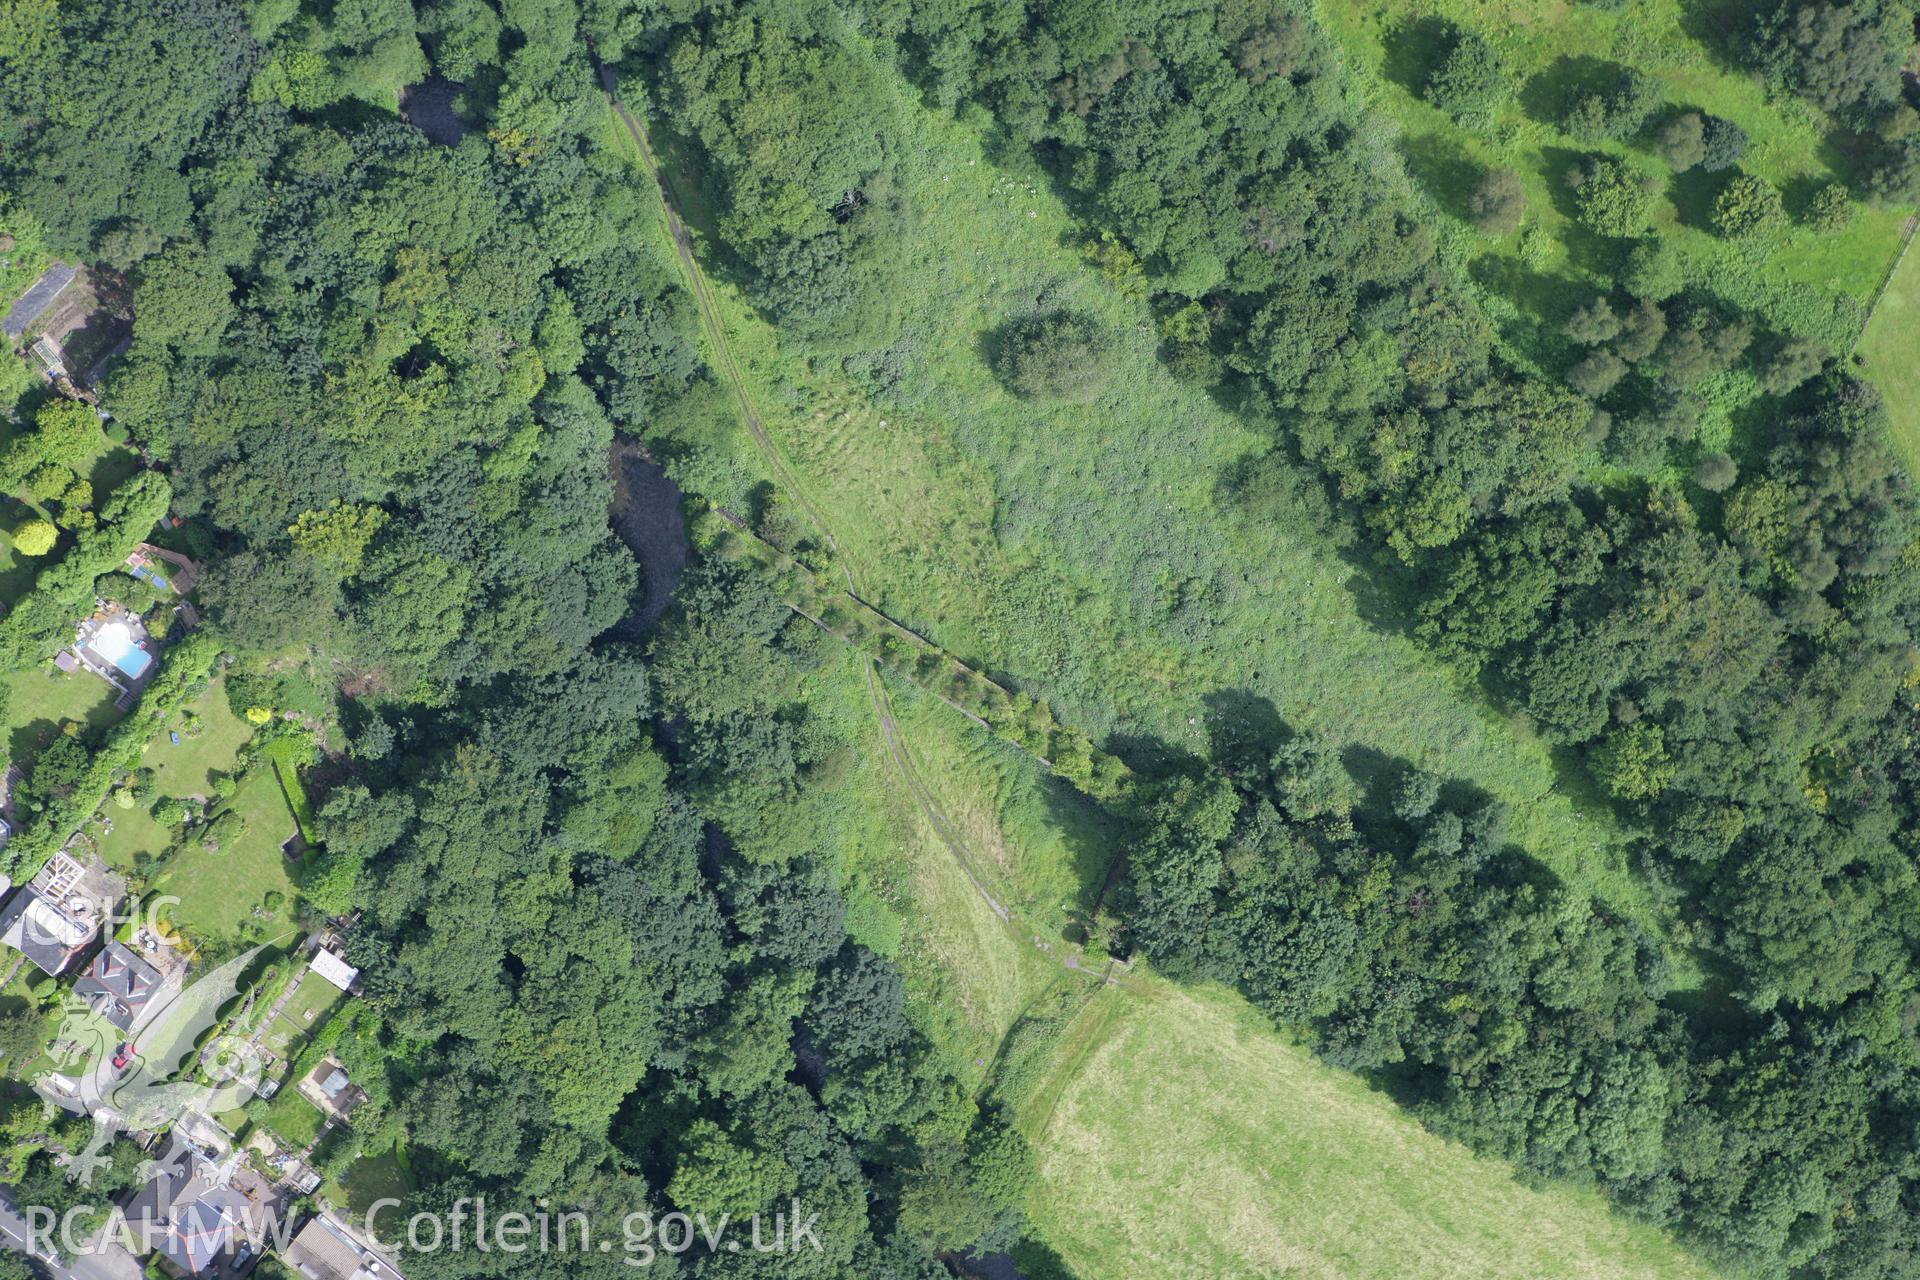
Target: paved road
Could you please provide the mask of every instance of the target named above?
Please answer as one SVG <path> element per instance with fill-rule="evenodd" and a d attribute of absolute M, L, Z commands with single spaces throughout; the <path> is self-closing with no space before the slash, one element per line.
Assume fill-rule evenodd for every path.
<path fill-rule="evenodd" d="M 122 1247 L 111 1244 L 103 1245 L 98 1251 L 62 1257 L 56 1254 L 57 1262 L 45 1254 L 35 1254 L 29 1247 L 29 1230 L 27 1220 L 13 1202 L 10 1191 L 0 1189 L 0 1247 L 34 1256 L 36 1268 L 58 1280 L 142 1280 L 144 1273 L 140 1262 Z"/>

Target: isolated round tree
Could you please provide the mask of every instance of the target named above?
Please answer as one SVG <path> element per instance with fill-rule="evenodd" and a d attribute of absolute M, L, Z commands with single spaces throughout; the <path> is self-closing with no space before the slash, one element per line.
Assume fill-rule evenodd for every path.
<path fill-rule="evenodd" d="M 1609 157 L 1599 156 L 1575 174 L 1575 200 L 1580 222 L 1598 234 L 1613 237 L 1635 237 L 1646 230 L 1653 214 L 1651 193 L 1637 174 L 1625 164 Z"/>
<path fill-rule="evenodd" d="M 1723 452 L 1711 452 L 1700 458 L 1695 468 L 1695 480 L 1702 488 L 1715 493 L 1723 492 L 1732 486 L 1738 475 L 1738 466 L 1729 455 Z"/>
<path fill-rule="evenodd" d="M 1520 225 L 1526 208 L 1525 194 L 1521 179 L 1515 170 L 1505 167 L 1488 170 L 1476 186 L 1469 199 L 1469 212 L 1474 225 L 1482 232 L 1497 237 L 1508 235 Z"/>
<path fill-rule="evenodd" d="M 51 551 L 57 540 L 57 530 L 51 522 L 43 519 L 33 519 L 26 522 L 14 531 L 13 539 L 16 550 L 26 557 L 41 557 Z"/>
<path fill-rule="evenodd" d="M 1629 292 L 1640 298 L 1663 301 L 1678 292 L 1685 284 L 1684 265 L 1677 251 L 1666 241 L 1657 237 L 1639 240 L 1628 253 L 1624 266 L 1622 280 Z"/>
<path fill-rule="evenodd" d="M 1476 115 L 1496 105 L 1507 92 L 1506 74 L 1499 58 L 1492 46 L 1478 33 L 1456 27 L 1451 30 L 1447 50 L 1430 70 L 1422 93 L 1429 103 L 1458 118 Z"/>
<path fill-rule="evenodd" d="M 1699 112 L 1687 112 L 1673 118 L 1661 128 L 1656 136 L 1657 149 L 1664 159 L 1677 171 L 1685 171 L 1701 163 L 1706 157 L 1704 122 Z"/>
<path fill-rule="evenodd" d="M 1703 132 L 1704 156 L 1699 164 L 1708 171 L 1718 172 L 1730 167 L 1740 159 L 1747 147 L 1748 136 L 1740 126 L 1729 120 L 1715 116 L 1709 116 L 1704 119 Z"/>
<path fill-rule="evenodd" d="M 1102 387 L 1113 346 L 1112 334 L 1094 318 L 1077 312 L 1055 311 L 1017 321 L 1002 330 L 992 362 L 995 373 L 1013 393 L 1027 399 L 1079 402 L 1091 399 Z"/>
<path fill-rule="evenodd" d="M 1845 230 L 1854 217 L 1855 207 L 1845 187 L 1837 183 L 1830 183 L 1817 190 L 1809 203 L 1805 215 L 1806 223 L 1820 231 L 1832 233 Z"/>
<path fill-rule="evenodd" d="M 1742 174 L 1730 181 L 1716 199 L 1713 216 L 1714 226 L 1721 234 L 1730 238 L 1745 238 L 1763 233 L 1784 219 L 1779 190 L 1757 176 Z"/>

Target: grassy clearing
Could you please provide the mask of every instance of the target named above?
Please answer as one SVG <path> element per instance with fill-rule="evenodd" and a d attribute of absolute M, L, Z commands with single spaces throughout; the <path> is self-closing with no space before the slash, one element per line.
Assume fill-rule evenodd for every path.
<path fill-rule="evenodd" d="M 1141 979 L 1143 994 L 1108 989 L 1095 996 L 1060 1041 L 1040 1112 L 1027 1115 L 1042 1176 L 1029 1213 L 1061 1260 L 1081 1279 L 1141 1275 L 1404 1277 L 1642 1277 L 1705 1277 L 1714 1274 L 1654 1230 L 1613 1217 L 1597 1193 L 1521 1187 L 1505 1167 L 1423 1131 L 1356 1077 L 1320 1064 L 1281 1039 L 1238 996 Z"/>
<path fill-rule="evenodd" d="M 1594 289 L 1609 285 L 1626 245 L 1594 236 L 1573 222 L 1564 175 L 1579 156 L 1599 150 L 1622 158 L 1660 186 L 1654 231 L 1682 253 L 1690 282 L 1764 318 L 1775 329 L 1821 337 L 1841 352 L 1851 347 L 1872 296 L 1899 247 L 1904 210 L 1859 207 L 1851 225 L 1839 233 L 1818 232 L 1793 220 L 1752 244 L 1731 244 L 1710 229 L 1711 203 L 1735 171 L 1673 173 L 1645 142 L 1585 143 L 1562 132 L 1557 123 L 1571 85 L 1608 63 L 1634 66 L 1661 81 L 1668 111 L 1694 110 L 1733 120 L 1752 140 L 1738 167 L 1780 187 L 1790 216 L 1798 214 L 1821 186 L 1849 177 L 1851 162 L 1828 141 L 1825 119 L 1797 98 L 1769 98 L 1756 76 L 1726 62 L 1721 27 L 1711 10 L 1679 0 L 1654 0 L 1623 9 L 1511 0 L 1388 0 L 1384 3 L 1329 0 L 1320 11 L 1376 105 L 1400 123 L 1407 166 L 1439 208 L 1455 249 L 1468 260 L 1510 337 L 1534 354 L 1556 359 L 1562 342 L 1540 326 L 1555 326 Z M 1517 91 L 1484 122 L 1465 129 L 1418 97 L 1438 23 L 1449 20 L 1479 32 L 1501 52 Z M 1495 242 L 1465 224 L 1466 199 L 1482 172 L 1503 165 L 1516 169 L 1527 188 L 1529 229 Z"/>
<path fill-rule="evenodd" d="M 294 1150 L 302 1150 L 314 1141 L 326 1119 L 320 1110 L 298 1092 L 294 1080 L 289 1080 L 269 1103 L 261 1124 Z"/>
<path fill-rule="evenodd" d="M 291 1059 L 309 1036 L 325 1022 L 328 1015 L 341 1003 L 342 993 L 330 983 L 309 972 L 298 989 L 265 1032 L 263 1039 L 268 1048 L 283 1058 Z"/>
<path fill-rule="evenodd" d="M 1916 358 L 1912 336 L 1920 322 L 1920 254 L 1908 252 L 1900 262 L 1877 305 L 1857 352 L 1866 373 L 1886 396 L 1891 442 L 1911 474 L 1920 475 L 1920 358 Z"/>
<path fill-rule="evenodd" d="M 1523 840 L 1583 884 L 1633 900 L 1610 825 L 1555 794 L 1548 756 L 1406 643 L 1375 628 L 1333 549 L 1231 524 L 1212 503 L 1219 468 L 1261 442 L 1208 398 L 1174 386 L 1154 364 L 1144 310 L 1114 295 L 1082 265 L 1070 220 L 1037 179 L 994 171 L 974 130 L 914 109 L 904 177 L 926 215 L 913 307 L 893 351 L 873 354 L 899 372 L 876 404 L 834 366 L 794 356 L 722 285 L 723 320 L 772 435 L 829 519 L 867 594 L 964 657 L 1048 696 L 1067 718 L 1124 745 L 1205 751 L 1210 719 L 1264 699 L 1286 719 L 1474 780 L 1515 804 Z M 1596 1197 L 1523 1191 L 1501 1167 L 1434 1138 L 1352 1077 L 1317 1064 L 1232 995 L 1187 996 L 1156 983 L 1151 1006 L 1116 991 L 1095 994 L 1096 1022 L 1073 1021 L 1056 1043 L 1043 1022 L 1032 1073 L 1004 1070 L 1009 1028 L 1099 989 L 1061 967 L 1057 927 L 1112 836 L 1064 811 L 1035 766 L 945 709 L 894 684 L 894 706 L 917 771 L 1018 921 L 1000 921 L 887 772 L 885 745 L 854 692 L 816 704 L 861 712 L 862 762 L 848 784 L 891 828 L 845 842 L 851 932 L 901 963 L 914 1013 L 969 1081 L 1009 1090 L 1042 1149 L 1033 1221 L 1081 1280 L 1148 1274 L 1280 1275 L 1291 1258 L 1309 1275 L 1704 1275 L 1661 1237 L 1614 1221 Z M 1128 336 L 1126 371 L 1093 406 L 1036 410 L 1005 395 L 979 360 L 980 330 L 953 317 L 1013 318 L 1040 300 L 1097 311 Z M 1234 1182 L 1268 1177 L 1267 1147 L 1289 1152 L 1307 1205 Z M 843 650 L 819 675 L 822 686 L 849 686 L 856 661 Z M 747 441 L 737 432 L 735 476 L 765 476 Z M 706 495 L 747 509 L 745 486 Z M 1180 1097 L 1199 1101 L 1205 1124 L 1182 1115 Z M 1177 1091 L 1159 1087 L 1168 1065 L 1184 1073 Z M 1186 1002 L 1162 1028 L 1163 999 Z M 1218 1251 L 1211 1270 L 1194 1258 L 1195 1247 Z"/>
<path fill-rule="evenodd" d="M 945 1046 L 962 1081 L 984 1085 L 1007 1032 L 1039 994 L 1060 982 L 1091 985 L 1063 969 L 1060 961 L 1072 951 L 1058 936 L 1070 916 L 1083 916 L 1116 843 L 1104 815 L 1082 796 L 1045 775 L 1030 759 L 924 695 L 895 680 L 889 685 L 892 706 L 912 767 L 995 900 L 1009 908 L 1013 921 L 1004 921 L 988 907 L 954 855 L 910 801 L 891 772 L 885 782 L 900 845 L 881 852 L 905 872 L 903 945 L 896 955 L 916 996 L 917 1018 Z"/>
<path fill-rule="evenodd" d="M 1221 470 L 1265 441 L 1203 392 L 1176 384 L 1157 363 L 1145 305 L 1121 297 L 1084 263 L 1074 222 L 1038 173 L 997 168 L 978 129 L 922 109 L 900 84 L 901 178 L 923 221 L 912 242 L 914 287 L 891 347 L 850 361 L 855 369 L 886 369 L 871 395 L 834 363 L 787 352 L 732 288 L 715 279 L 723 322 L 769 431 L 826 516 L 864 591 L 883 608 L 997 679 L 1047 699 L 1062 719 L 1131 758 L 1204 753 L 1219 717 L 1266 713 L 1363 748 L 1353 759 L 1365 771 L 1398 757 L 1483 787 L 1514 807 L 1514 837 L 1557 870 L 1659 926 L 1627 869 L 1621 840 L 1608 815 L 1558 793 L 1549 752 L 1406 638 L 1380 628 L 1397 602 L 1377 599 L 1331 546 L 1232 519 L 1215 501 Z M 1125 346 L 1110 388 L 1090 404 L 1037 406 L 1014 399 L 993 379 L 980 353 L 991 329 L 1040 305 L 1077 307 L 1107 319 Z M 689 161 L 667 138 L 656 141 L 686 191 Z M 763 475 L 742 438 L 739 474 Z M 745 493 L 707 495 L 745 510 Z"/>

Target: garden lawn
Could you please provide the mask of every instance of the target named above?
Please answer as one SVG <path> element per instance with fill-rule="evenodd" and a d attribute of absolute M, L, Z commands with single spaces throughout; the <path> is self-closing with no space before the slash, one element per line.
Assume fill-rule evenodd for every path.
<path fill-rule="evenodd" d="M 339 1004 L 342 994 L 336 987 L 310 971 L 301 980 L 301 985 L 271 1025 L 265 1029 L 264 1041 L 269 1049 L 284 1058 L 291 1059 L 314 1030 L 323 1024 L 327 1014 Z"/>
<path fill-rule="evenodd" d="M 214 793 L 214 775 L 232 770 L 236 756 L 252 736 L 253 729 L 229 709 L 223 680 L 215 680 L 185 711 L 198 719 L 202 728 L 197 736 L 181 735 L 181 743 L 174 745 L 168 734 L 179 731 L 186 717 L 178 716 L 143 746 L 142 764 L 154 771 L 154 796 L 185 797 L 196 795 L 211 797 Z M 132 866 L 135 853 L 145 852 L 158 857 L 169 845 L 174 834 L 154 821 L 145 808 L 121 810 L 108 801 L 107 812 L 115 827 L 99 841 L 102 856 L 109 864 L 124 869 Z"/>
<path fill-rule="evenodd" d="M 399 1150 L 395 1148 L 384 1152 L 363 1154 L 352 1162 L 340 1177 L 328 1179 L 323 1185 L 321 1194 L 335 1206 L 346 1210 L 356 1222 L 364 1221 L 364 1215 L 380 1199 L 390 1199 L 405 1202 L 414 1188 Z M 389 1207 L 376 1225 L 383 1230 L 404 1216 L 404 1208 Z"/>
<path fill-rule="evenodd" d="M 279 845 L 294 832 L 294 821 L 271 769 L 258 768 L 250 772 L 230 804 L 244 816 L 247 830 L 217 853 L 209 853 L 198 841 L 191 841 L 169 860 L 154 885 L 161 893 L 175 895 L 182 901 L 173 909 L 172 922 L 197 938 L 231 937 L 253 920 L 290 927 L 295 884 Z M 269 920 L 254 915 L 256 907 L 264 910 L 268 893 L 279 893 L 282 903 Z"/>
<path fill-rule="evenodd" d="M 61 723 L 71 720 L 85 723 L 90 730 L 104 729 L 124 715 L 113 706 L 117 693 L 108 683 L 85 671 L 62 673 L 48 661 L 2 676 L 7 685 L 6 736 L 0 741 L 10 762 L 25 771 L 59 731 Z"/>
<path fill-rule="evenodd" d="M 1877 304 L 1858 351 L 1865 373 L 1886 396 L 1891 441 L 1910 474 L 1920 476 L 1920 353 L 1913 338 L 1920 323 L 1920 254 L 1906 253 Z"/>
<path fill-rule="evenodd" d="M 314 1141 L 327 1117 L 297 1090 L 294 1081 L 288 1080 L 269 1103 L 261 1124 L 295 1150 L 303 1150 Z"/>

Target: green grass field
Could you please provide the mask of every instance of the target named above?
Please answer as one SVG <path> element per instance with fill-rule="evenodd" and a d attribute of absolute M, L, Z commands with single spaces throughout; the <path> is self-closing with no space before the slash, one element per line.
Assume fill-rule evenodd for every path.
<path fill-rule="evenodd" d="M 1889 417 L 1890 439 L 1910 474 L 1920 475 L 1920 354 L 1912 338 L 1920 321 L 1920 254 L 1908 253 L 1903 257 L 1880 298 L 1857 351 L 1863 371 L 1885 396 Z"/>
<path fill-rule="evenodd" d="M 341 1003 L 342 993 L 324 979 L 310 973 L 302 980 L 299 988 L 264 1033 L 263 1040 L 267 1048 L 283 1058 L 291 1058 L 308 1037 L 325 1022 L 327 1015 Z"/>
<path fill-rule="evenodd" d="M 66 721 L 77 721 L 97 731 L 115 722 L 124 714 L 113 707 L 116 691 L 104 681 L 87 672 L 61 673 L 48 661 L 1 677 L 6 683 L 6 711 L 8 727 L 0 744 L 11 762 L 25 771 Z"/>
<path fill-rule="evenodd" d="M 270 1102 L 261 1123 L 264 1127 L 295 1149 L 302 1149 L 312 1143 L 327 1117 L 295 1088 L 296 1081 L 289 1080 Z"/>
<path fill-rule="evenodd" d="M 1528 1189 L 1502 1165 L 1425 1132 L 1392 1102 L 1349 1073 L 1321 1065 L 1231 991 L 1183 989 L 1138 970 L 1109 988 L 1060 964 L 1069 950 L 1020 917 L 1010 926 L 991 912 L 919 815 L 895 805 L 907 882 L 894 903 L 904 918 L 900 951 L 918 1021 L 929 1029 L 964 1077 L 1007 1098 L 1038 1156 L 1039 1179 L 1026 1210 L 1041 1243 L 1020 1258 L 1035 1279 L 1114 1280 L 1144 1275 L 1373 1278 L 1706 1277 L 1714 1274 L 1661 1233 L 1611 1215 L 1602 1197 L 1570 1188 Z M 1074 821 L 1034 765 L 930 700 L 896 692 L 892 703 L 917 771 L 986 873 L 994 894 L 1038 912 L 1060 886 L 1075 883 L 1085 860 L 1074 841 L 1099 835 Z M 1008 1035 L 1010 1027 L 1064 1009 L 1031 1043 Z"/>
<path fill-rule="evenodd" d="M 1291 724 L 1478 783 L 1514 804 L 1518 838 L 1566 876 L 1634 909 L 1651 912 L 1625 868 L 1612 823 L 1559 793 L 1546 749 L 1370 615 L 1376 606 L 1333 548 L 1228 520 L 1213 501 L 1220 469 L 1263 442 L 1209 397 L 1174 384 L 1156 364 L 1145 308 L 1116 295 L 1083 262 L 1074 225 L 1039 175 L 996 170 L 974 129 L 921 110 L 902 87 L 903 180 L 921 211 L 913 289 L 884 405 L 863 394 L 831 364 L 787 350 L 721 281 L 722 319 L 768 428 L 852 563 L 864 595 L 970 661 L 1049 697 L 1065 718 L 1117 744 L 1205 753 L 1213 718 L 1267 705 Z M 850 932 L 902 965 L 912 1010 L 963 1077 L 1018 1104 L 1040 1149 L 1042 1179 L 1029 1209 L 1039 1235 L 1085 1280 L 1156 1274 L 1387 1276 L 1706 1275 L 1673 1244 L 1609 1215 L 1600 1199 L 1565 1189 L 1526 1192 L 1499 1166 L 1435 1138 L 1352 1076 L 1318 1065 L 1234 995 L 1185 993 L 1145 977 L 1148 1005 L 1062 966 L 1073 950 L 1059 935 L 1113 855 L 1113 836 L 1031 762 L 931 700 L 893 681 L 893 706 L 917 773 L 1012 921 L 997 918 L 897 779 L 845 653 L 820 673 L 816 705 L 841 718 L 860 713 L 861 762 L 847 785 L 863 809 L 888 820 L 846 841 Z M 1127 336 L 1116 382 L 1092 405 L 1037 408 L 1012 399 L 990 378 L 979 353 L 983 332 L 1039 299 L 1097 312 Z M 731 466 L 701 460 L 707 496 L 734 505 L 766 471 L 742 431 Z M 1038 1012 L 1091 997 L 1098 1022 L 1035 1023 Z M 1171 1072 L 1203 1107 L 1190 1119 L 1159 1080 Z M 1012 1056 L 1007 1032 L 1025 1018 L 1041 1031 Z"/>
<path fill-rule="evenodd" d="M 379 1200 L 388 1198 L 404 1202 L 414 1189 L 400 1150 L 396 1148 L 385 1152 L 364 1154 L 350 1164 L 342 1175 L 323 1184 L 322 1193 L 333 1205 L 348 1211 L 356 1222 L 363 1222 L 367 1211 Z M 378 1221 L 379 1228 L 391 1234 L 392 1224 L 404 1220 L 404 1209 L 388 1206 Z"/>
<path fill-rule="evenodd" d="M 1354 1076 L 1318 1063 L 1276 1035 L 1258 1014 L 1229 992 L 1185 989 L 1145 979 L 1095 995 L 1062 1038 L 1034 1111 L 1024 1118 L 1040 1159 L 1040 1185 L 1028 1211 L 1056 1254 L 1080 1278 L 1132 1276 L 1447 1278 L 1676 1278 L 1714 1275 L 1655 1230 L 1615 1217 L 1597 1193 L 1520 1186 L 1506 1167 L 1425 1132 Z"/>

